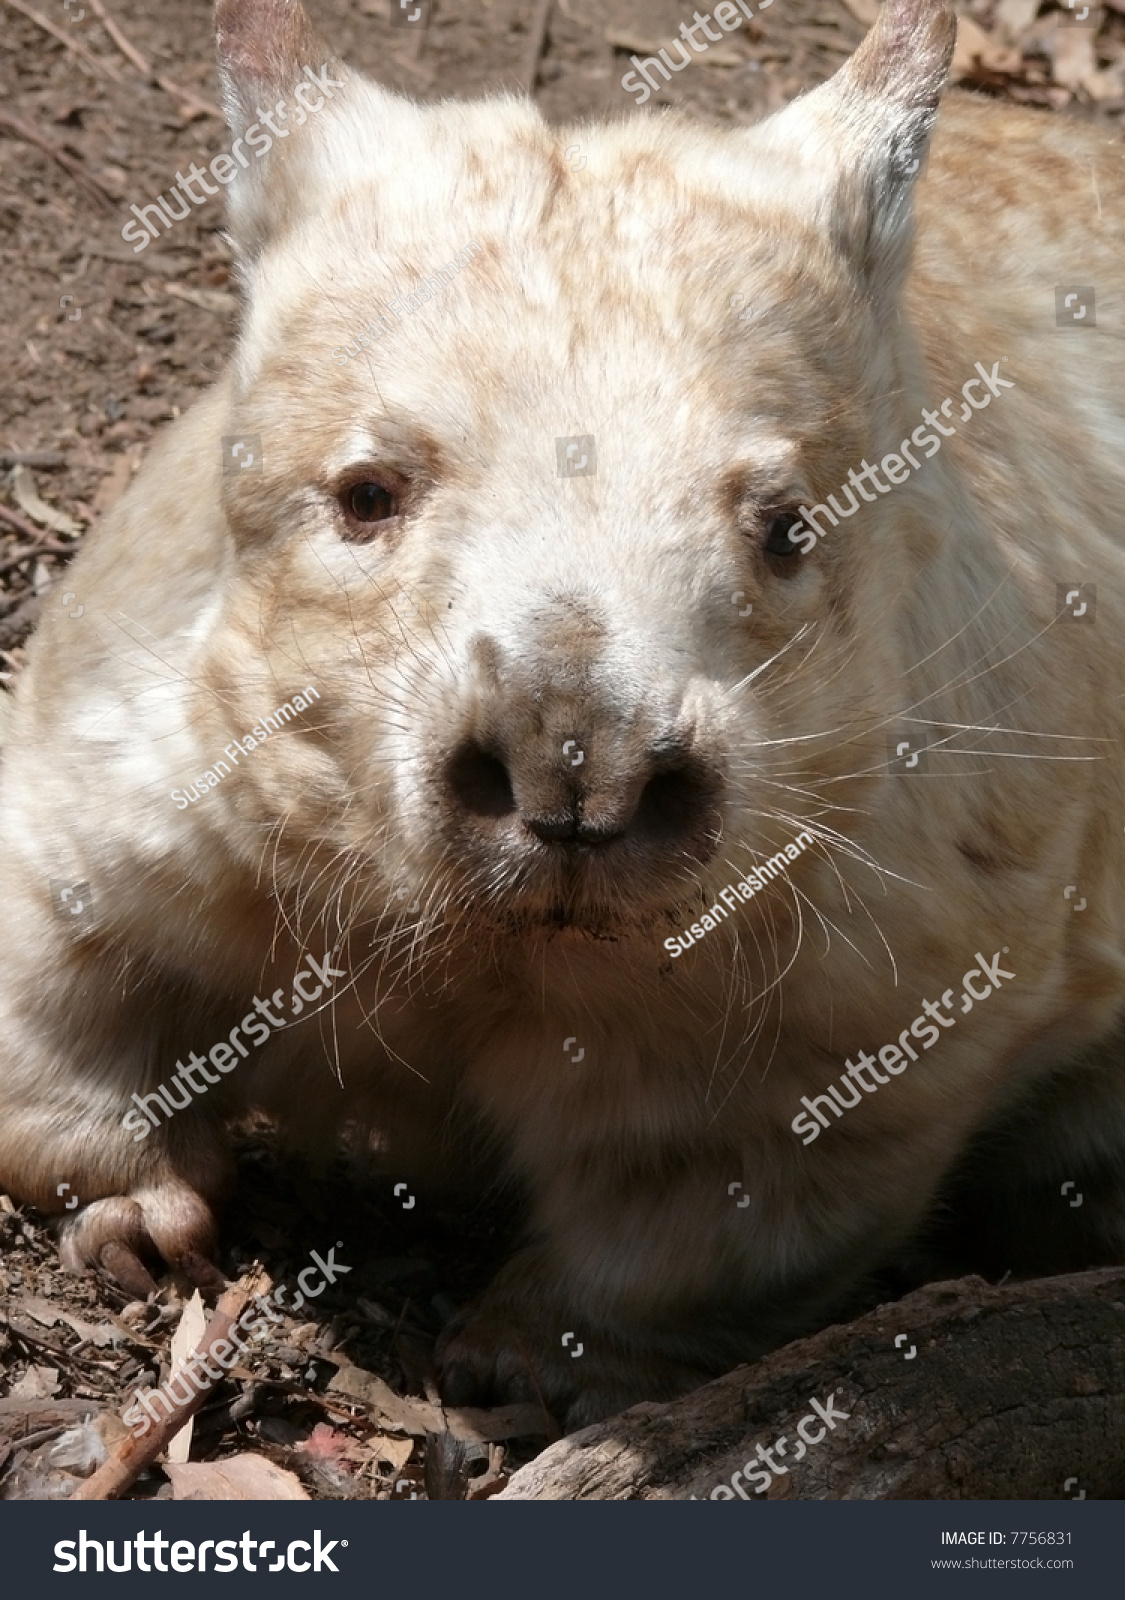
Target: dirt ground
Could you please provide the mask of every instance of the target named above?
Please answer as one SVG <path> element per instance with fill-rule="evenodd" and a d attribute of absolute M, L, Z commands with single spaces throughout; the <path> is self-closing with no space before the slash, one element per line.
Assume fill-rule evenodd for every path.
<path fill-rule="evenodd" d="M 185 410 L 220 372 L 233 342 L 238 315 L 219 196 L 206 202 L 138 258 L 120 236 L 132 203 L 148 204 L 193 160 L 205 165 L 224 145 L 208 0 L 112 0 L 108 23 L 102 0 L 0 0 L 0 275 L 4 306 L 0 340 L 0 684 L 19 677 L 26 640 L 43 606 L 68 604 L 65 568 L 73 552 L 127 485 L 155 431 Z M 550 1428 L 491 1450 L 424 1426 L 433 1404 L 407 1416 L 340 1390 L 337 1374 L 349 1364 L 385 1380 L 398 1395 L 433 1398 L 431 1345 L 444 1320 L 489 1275 L 516 1223 L 503 1205 L 468 1216 L 354 1187 L 343 1172 L 320 1176 L 278 1165 L 264 1136 L 245 1138 L 238 1200 L 226 1219 L 221 1265 L 233 1277 L 258 1260 L 276 1283 L 292 1281 L 314 1251 L 333 1245 L 351 1271 L 302 1316 L 289 1317 L 250 1371 L 237 1367 L 197 1419 L 190 1458 L 197 1463 L 252 1450 L 295 1475 L 313 1498 L 481 1498 L 541 1447 Z M 313 19 L 345 60 L 394 89 L 426 99 L 532 87 L 547 118 L 658 114 L 668 105 L 711 123 L 746 124 L 827 77 L 856 48 L 878 10 L 875 0 L 768 0 L 763 16 L 699 58 L 642 111 L 620 85 L 631 53 L 653 54 L 695 9 L 679 0 L 554 0 L 544 32 L 535 0 L 435 0 L 427 29 L 392 27 L 392 0 L 306 0 Z M 63 1496 L 122 1433 L 113 1420 L 137 1387 L 165 1376 L 182 1302 L 174 1282 L 144 1304 L 95 1279 L 64 1275 L 45 1223 L 0 1195 L 0 1498 Z M 1054 0 L 981 0 L 965 8 L 955 76 L 969 87 L 1044 107 L 1044 114 L 1120 119 L 1125 112 L 1125 0 L 1110 0 L 1085 27 L 1062 27 Z M 155 1468 L 130 1493 L 171 1496 L 168 1475 Z"/>

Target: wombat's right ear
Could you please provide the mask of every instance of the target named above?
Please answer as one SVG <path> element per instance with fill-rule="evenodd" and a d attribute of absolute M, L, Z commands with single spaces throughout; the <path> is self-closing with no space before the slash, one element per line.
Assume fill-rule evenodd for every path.
<path fill-rule="evenodd" d="M 329 166 L 330 125 L 353 77 L 316 31 L 297 0 L 215 0 L 215 23 L 224 110 L 234 140 L 228 184 L 228 217 L 233 242 L 241 255 L 252 258 L 272 235 L 308 211 L 310 199 L 324 188 L 317 180 L 317 165 Z"/>

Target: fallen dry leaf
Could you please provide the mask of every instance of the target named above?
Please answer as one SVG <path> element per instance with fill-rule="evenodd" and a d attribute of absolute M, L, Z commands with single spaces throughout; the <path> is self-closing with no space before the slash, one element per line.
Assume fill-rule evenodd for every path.
<path fill-rule="evenodd" d="M 1103 100 L 1119 100 L 1125 97 L 1125 60 L 1118 62 L 1111 68 L 1092 72 L 1082 80 L 1082 86 L 1095 102 Z"/>
<path fill-rule="evenodd" d="M 42 500 L 38 494 L 34 478 L 29 468 L 21 464 L 11 469 L 10 480 L 13 495 L 22 511 L 33 521 L 62 535 L 73 537 L 81 533 L 81 525 L 61 511 Z"/>
<path fill-rule="evenodd" d="M 372 1434 L 364 1441 L 377 1462 L 390 1465 L 395 1472 L 400 1471 L 409 1462 L 414 1450 L 414 1441 L 410 1438 L 402 1439 L 383 1434 Z"/>
<path fill-rule="evenodd" d="M 209 1463 L 178 1463 L 170 1461 L 162 1465 L 173 1485 L 173 1498 L 177 1501 L 221 1500 L 306 1500 L 310 1498 L 294 1474 L 277 1466 L 262 1455 L 247 1452 Z"/>
<path fill-rule="evenodd" d="M 953 60 L 950 73 L 950 82 L 976 78 L 989 73 L 1018 76 L 1022 73 L 1024 64 L 1021 51 L 999 44 L 975 22 L 961 14 L 957 19 L 957 32 Z"/>
<path fill-rule="evenodd" d="M 358 1367 L 349 1365 L 341 1367 L 329 1383 L 329 1389 L 360 1401 L 374 1418 L 385 1426 L 417 1436 L 444 1431 L 445 1425 L 441 1417 L 440 1408 L 426 1400 L 398 1395 L 381 1378 Z"/>
<path fill-rule="evenodd" d="M 174 1378 L 203 1338 L 206 1329 L 207 1319 L 201 1295 L 197 1288 L 185 1306 L 171 1343 L 169 1378 Z M 166 1451 L 166 1461 L 173 1463 L 185 1463 L 189 1461 L 194 1419 L 190 1419 L 169 1441 Z"/>
<path fill-rule="evenodd" d="M 61 1323 L 69 1327 L 83 1339 L 99 1347 L 113 1346 L 124 1341 L 126 1334 L 111 1323 L 92 1324 L 64 1310 L 52 1306 L 48 1301 L 37 1296 L 27 1296 L 20 1300 L 20 1310 L 42 1325 L 48 1327 Z"/>
<path fill-rule="evenodd" d="M 548 1435 L 550 1427 L 541 1407 L 529 1404 L 518 1404 L 491 1409 L 463 1408 L 444 1408 L 431 1401 L 397 1394 L 378 1376 L 355 1366 L 343 1366 L 329 1383 L 329 1390 L 361 1401 L 374 1421 L 385 1427 L 416 1436 L 450 1433 L 461 1441 L 482 1443 L 519 1437 Z"/>
<path fill-rule="evenodd" d="M 1060 85 L 1074 91 L 1096 73 L 1095 36 L 1092 29 L 1077 27 L 1057 29 L 1050 42 L 1053 61 L 1053 76 Z"/>
<path fill-rule="evenodd" d="M 993 26 L 996 33 L 1010 45 L 1016 46 L 1037 18 L 1040 0 L 999 0 L 993 19 Z"/>

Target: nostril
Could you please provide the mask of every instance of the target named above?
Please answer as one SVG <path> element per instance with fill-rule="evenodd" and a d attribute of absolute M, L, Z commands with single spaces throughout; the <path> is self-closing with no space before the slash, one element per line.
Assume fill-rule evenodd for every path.
<path fill-rule="evenodd" d="M 446 781 L 451 794 L 462 809 L 474 815 L 488 817 L 504 817 L 516 810 L 516 804 L 509 773 L 503 762 L 471 740 L 454 753 L 447 766 Z"/>
<path fill-rule="evenodd" d="M 653 774 L 643 789 L 634 818 L 633 827 L 658 842 L 675 842 L 696 833 L 716 804 L 719 788 L 718 776 L 702 765 L 692 762 L 686 762 L 679 766 Z"/>

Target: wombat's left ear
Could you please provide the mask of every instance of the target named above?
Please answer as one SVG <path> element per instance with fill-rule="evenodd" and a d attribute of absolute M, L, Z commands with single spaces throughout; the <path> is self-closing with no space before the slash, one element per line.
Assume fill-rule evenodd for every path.
<path fill-rule="evenodd" d="M 224 110 L 234 140 L 228 182 L 228 210 L 232 237 L 241 255 L 254 256 L 271 235 L 309 209 L 309 197 L 317 195 L 316 165 L 325 159 L 329 124 L 342 101 L 351 75 L 316 31 L 297 0 L 215 0 L 215 23 Z"/>
<path fill-rule="evenodd" d="M 799 97 L 761 127 L 769 148 L 799 155 L 806 170 L 813 172 L 813 206 L 878 299 L 894 297 L 906 273 L 912 240 L 911 190 L 925 153 L 953 53 L 957 20 L 948 0 L 885 0 L 879 19 L 855 54 L 830 81 Z"/>

